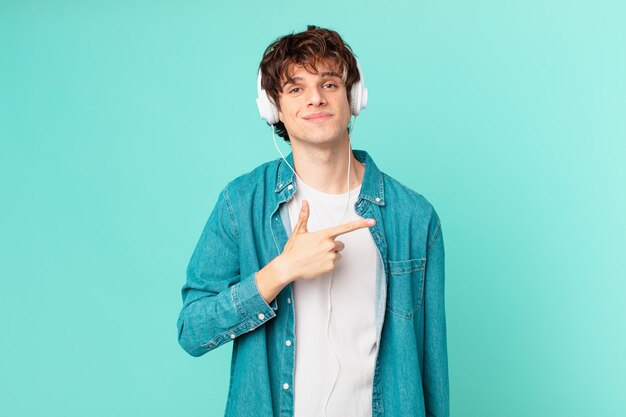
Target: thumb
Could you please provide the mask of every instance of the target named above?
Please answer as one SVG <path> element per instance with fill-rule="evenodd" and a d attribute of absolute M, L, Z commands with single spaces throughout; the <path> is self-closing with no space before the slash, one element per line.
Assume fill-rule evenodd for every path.
<path fill-rule="evenodd" d="M 294 233 L 307 233 L 308 231 L 307 225 L 309 214 L 309 208 L 308 201 L 304 200 L 303 199 L 301 209 L 299 213 L 299 218 L 297 223 L 294 229 Z"/>

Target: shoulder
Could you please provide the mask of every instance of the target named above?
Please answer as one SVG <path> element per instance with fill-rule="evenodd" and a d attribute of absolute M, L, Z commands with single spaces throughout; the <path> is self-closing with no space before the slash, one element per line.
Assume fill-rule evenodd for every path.
<path fill-rule="evenodd" d="M 391 201 L 392 205 L 396 206 L 397 208 L 404 209 L 411 206 L 411 211 L 416 211 L 425 214 L 432 215 L 436 215 L 436 211 L 431 203 L 426 197 L 382 171 L 381 173 L 383 177 L 385 197 L 386 201 Z"/>
<path fill-rule="evenodd" d="M 277 181 L 279 175 L 280 158 L 262 163 L 251 170 L 240 175 L 228 182 L 221 192 L 219 198 L 222 205 L 227 207 L 233 214 L 236 222 L 239 219 L 249 219 L 251 215 L 254 219 L 259 219 L 268 214 L 269 211 L 274 209 L 278 203 L 281 196 L 280 190 Z"/>
<path fill-rule="evenodd" d="M 227 183 L 222 192 L 227 196 L 234 197 L 241 197 L 255 192 L 266 190 L 269 186 L 273 187 L 276 178 L 279 159 L 275 159 L 261 164 L 250 171 L 242 174 Z"/>
<path fill-rule="evenodd" d="M 393 215 L 402 218 L 407 218 L 408 222 L 422 230 L 426 229 L 429 237 L 429 246 L 438 237 L 441 232 L 441 221 L 438 214 L 433 205 L 425 196 L 387 174 L 381 171 L 383 178 L 385 198 L 385 207 L 389 209 Z"/>

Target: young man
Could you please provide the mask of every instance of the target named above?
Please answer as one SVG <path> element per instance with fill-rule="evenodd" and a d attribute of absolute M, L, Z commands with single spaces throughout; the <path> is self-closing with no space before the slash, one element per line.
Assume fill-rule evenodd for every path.
<path fill-rule="evenodd" d="M 429 201 L 380 171 L 366 151 L 351 150 L 348 124 L 364 108 L 367 95 L 355 56 L 335 31 L 309 26 L 307 31 L 281 37 L 267 48 L 260 66 L 259 107 L 262 115 L 292 147 L 291 155 L 268 162 L 230 182 L 220 194 L 189 263 L 186 283 L 182 290 L 184 304 L 178 322 L 180 345 L 195 357 L 233 340 L 230 387 L 225 416 L 267 417 L 449 416 L 446 334 L 444 303 L 444 247 L 439 218 Z"/>

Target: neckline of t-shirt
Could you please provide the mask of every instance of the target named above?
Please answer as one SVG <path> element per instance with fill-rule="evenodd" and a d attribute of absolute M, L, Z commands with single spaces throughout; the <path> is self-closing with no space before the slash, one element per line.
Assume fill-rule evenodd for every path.
<path fill-rule="evenodd" d="M 343 193 L 339 194 L 333 194 L 320 191 L 296 177 L 296 182 L 298 187 L 304 188 L 307 192 L 312 194 L 316 197 L 321 198 L 328 200 L 344 200 L 348 196 L 348 192 Z M 362 184 L 360 184 L 353 189 L 349 191 L 351 199 L 355 199 L 360 192 Z"/>

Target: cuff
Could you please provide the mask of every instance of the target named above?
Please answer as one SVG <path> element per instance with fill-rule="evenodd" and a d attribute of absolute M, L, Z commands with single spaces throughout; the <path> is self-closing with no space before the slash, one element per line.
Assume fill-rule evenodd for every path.
<path fill-rule="evenodd" d="M 251 330 L 265 323 L 276 315 L 277 303 L 275 298 L 269 305 L 264 299 L 259 292 L 255 277 L 256 273 L 252 273 L 244 277 L 238 285 L 231 287 L 232 299 L 238 311 L 248 322 Z"/>

